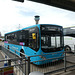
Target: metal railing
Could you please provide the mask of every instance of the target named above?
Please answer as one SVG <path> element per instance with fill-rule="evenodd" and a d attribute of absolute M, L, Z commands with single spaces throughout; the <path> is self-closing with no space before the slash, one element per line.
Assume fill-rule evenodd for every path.
<path fill-rule="evenodd" d="M 0 65 L 0 71 L 4 69 L 5 68 L 13 67 L 14 75 L 29 75 L 30 72 L 28 71 L 29 69 L 30 58 L 29 60 L 30 57 L 25 58 L 27 57 L 21 57 L 14 52 L 10 51 L 9 49 L 5 49 L 5 48 L 1 46 L 1 50 L 4 54 L 4 58 L 6 56 L 9 58 L 1 60 L 0 59 L 0 63 L 3 63 L 3 65 L 6 60 L 8 65 L 9 66 L 3 66 L 1 67 Z M 22 53 L 22 54 L 26 56 L 26 55 Z M 15 49 L 15 51 L 16 51 L 16 50 Z M 19 52 L 19 51 L 18 50 L 18 52 Z M 20 53 L 21 53 L 21 52 L 20 51 Z"/>
<path fill-rule="evenodd" d="M 27 75 L 26 70 L 26 61 L 28 60 L 25 60 L 25 62 L 21 61 L 21 60 L 26 58 L 19 58 L 13 59 L 15 58 L 11 59 L 5 59 L 7 60 L 3 59 L 5 60 L 0 60 L 1 63 L 2 61 L 5 65 L 7 62 L 7 66 L 4 66 L 0 67 L 0 71 L 3 70 L 5 70 L 2 72 L 4 72 L 3 75 L 4 75 L 4 73 L 8 70 L 9 72 L 11 67 L 14 69 L 12 69 L 13 73 L 13 75 Z M 8 61 L 5 63 L 3 62 Z M 19 62 L 20 59 L 21 62 Z M 13 62 L 16 61 L 16 63 Z M 6 68 L 7 70 L 5 71 Z"/>
<path fill-rule="evenodd" d="M 19 59 L 21 62 L 20 64 L 16 64 L 17 62 L 15 62 L 15 64 L 13 65 L 15 67 L 15 66 L 18 66 L 19 70 L 17 71 L 17 69 L 16 70 L 17 72 L 16 73 L 19 75 L 20 74 L 21 75 L 20 73 L 21 73 L 20 71 L 19 71 L 21 69 L 22 72 L 22 75 L 29 75 L 29 73 L 34 71 L 40 71 L 40 72 L 43 72 L 44 74 L 47 75 L 47 74 L 56 73 L 57 72 L 59 73 L 59 71 L 61 71 L 64 70 L 65 73 L 67 69 L 71 68 L 72 69 L 75 68 L 75 63 L 74 62 L 72 62 L 72 59 L 74 59 L 75 58 L 75 54 L 64 51 L 64 52 L 48 53 L 48 54 L 43 54 L 43 55 L 28 56 L 22 53 L 22 52 L 17 51 L 17 50 L 13 49 L 16 50 L 13 52 L 8 49 L 6 49 L 4 47 L 2 47 L 2 51 L 8 55 L 9 55 L 10 58 L 10 55 L 13 55 L 14 54 L 13 59 L 7 59 L 8 62 L 9 62 L 9 60 L 12 62 L 13 61 L 17 59 Z M 37 57 L 45 56 L 45 55 L 47 56 L 47 55 L 52 55 L 53 54 L 54 55 L 54 54 L 57 54 L 57 53 L 60 54 L 61 53 L 64 55 L 59 57 L 54 57 L 54 58 L 42 59 L 42 60 L 38 60 Z M 22 58 L 20 56 L 16 55 L 16 53 L 15 52 L 19 52 L 19 53 L 22 53 L 24 56 L 26 56 L 26 58 Z M 54 60 L 52 62 L 49 62 L 41 65 L 36 65 L 36 63 L 43 62 L 43 63 L 47 61 Z M 33 61 L 30 60 L 33 59 L 34 57 L 36 57 L 36 60 Z M 55 59 L 61 59 L 61 60 L 55 60 Z M 21 67 L 19 67 L 20 66 L 23 65 L 23 67 L 21 68 Z M 18 71 L 20 72 L 19 74 L 18 74 Z M 63 58 L 62 60 L 61 58 Z M 19 58 L 16 58 L 19 57 Z M 6 61 L 4 60 L 4 61 Z M 22 62 L 24 62 L 22 63 Z M 23 71 L 25 71 L 23 72 Z M 3 61 L 3 60 L 2 60 Z M 23 64 L 24 64 L 24 65 Z M 12 66 L 12 65 L 11 65 Z"/>

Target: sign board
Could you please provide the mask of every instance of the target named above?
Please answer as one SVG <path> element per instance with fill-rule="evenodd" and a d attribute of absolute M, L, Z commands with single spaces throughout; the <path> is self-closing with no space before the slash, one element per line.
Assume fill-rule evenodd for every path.
<path fill-rule="evenodd" d="M 32 38 L 35 39 L 36 39 L 36 33 L 32 33 Z"/>
<path fill-rule="evenodd" d="M 0 75 L 14 75 L 13 67 L 7 67 L 0 70 Z"/>
<path fill-rule="evenodd" d="M 50 25 L 41 25 L 41 30 L 44 31 L 60 31 L 58 32 L 62 31 L 62 28 L 60 26 L 56 26 L 52 25 L 54 26 Z"/>
<path fill-rule="evenodd" d="M 4 75 L 4 69 L 0 69 L 0 75 Z"/>

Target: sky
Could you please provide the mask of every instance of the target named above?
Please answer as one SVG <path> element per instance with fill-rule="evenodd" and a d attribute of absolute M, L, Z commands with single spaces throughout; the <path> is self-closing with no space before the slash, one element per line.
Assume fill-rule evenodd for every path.
<path fill-rule="evenodd" d="M 20 29 L 30 26 L 35 25 L 34 15 L 35 17 L 35 15 L 39 15 L 40 16 L 40 20 L 39 23 L 42 24 L 55 24 L 60 25 L 64 27 L 66 27 L 75 26 L 75 12 L 66 10 L 51 6 L 43 4 L 30 1 L 25 0 L 24 3 L 19 2 L 10 0 L 0 0 L 0 31 L 2 35 L 2 37 L 5 33 L 9 32 Z"/>

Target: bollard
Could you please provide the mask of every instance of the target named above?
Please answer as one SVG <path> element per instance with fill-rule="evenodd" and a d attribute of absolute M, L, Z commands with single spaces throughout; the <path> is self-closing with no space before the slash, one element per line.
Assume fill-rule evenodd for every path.
<path fill-rule="evenodd" d="M 45 75 L 41 72 L 35 71 L 33 72 L 32 72 L 28 75 Z"/>
<path fill-rule="evenodd" d="M 8 66 L 7 61 L 4 61 L 4 67 L 7 66 Z M 7 56 L 5 54 L 5 60 L 7 60 Z"/>

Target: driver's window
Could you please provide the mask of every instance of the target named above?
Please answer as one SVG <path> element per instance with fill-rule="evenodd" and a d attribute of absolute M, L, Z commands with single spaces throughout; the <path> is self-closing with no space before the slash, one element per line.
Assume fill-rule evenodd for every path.
<path fill-rule="evenodd" d="M 37 40 L 36 33 L 31 33 L 29 36 L 29 47 L 33 49 L 36 49 L 37 45 Z"/>
<path fill-rule="evenodd" d="M 32 27 L 34 28 L 30 28 L 29 31 L 29 47 L 36 51 L 38 51 L 39 47 L 39 31 L 38 27 Z"/>

